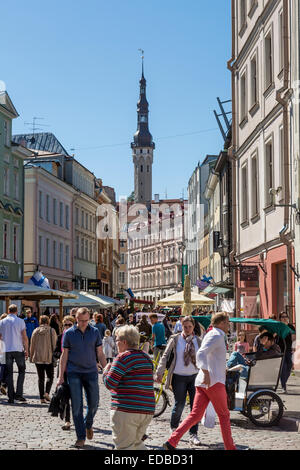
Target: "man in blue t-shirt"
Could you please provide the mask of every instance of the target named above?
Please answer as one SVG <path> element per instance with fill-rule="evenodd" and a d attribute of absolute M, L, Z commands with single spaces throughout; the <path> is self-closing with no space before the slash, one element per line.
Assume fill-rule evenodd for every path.
<path fill-rule="evenodd" d="M 70 390 L 72 410 L 77 439 L 75 447 L 80 448 L 84 447 L 86 436 L 89 440 L 93 438 L 93 421 L 98 408 L 99 400 L 98 370 L 97 365 L 97 357 L 103 369 L 106 365 L 106 361 L 105 356 L 102 350 L 102 342 L 98 330 L 89 324 L 90 316 L 88 308 L 79 308 L 76 313 L 77 324 L 70 328 L 64 333 L 62 354 L 60 361 L 60 373 L 57 385 L 61 385 L 64 381 L 64 373 L 66 372 Z M 82 389 L 86 391 L 87 407 L 87 413 L 85 417 L 83 415 L 83 404 Z"/>
<path fill-rule="evenodd" d="M 24 320 L 26 327 L 26 332 L 28 339 L 29 345 L 29 349 L 32 335 L 34 330 L 39 327 L 39 323 L 38 319 L 34 316 L 33 317 L 31 309 L 28 309 L 25 311 L 26 317 Z"/>
<path fill-rule="evenodd" d="M 152 336 L 153 350 L 154 362 L 155 362 L 159 354 L 162 355 L 167 343 L 165 336 L 165 329 L 164 325 L 160 322 L 158 322 L 158 315 L 154 313 L 149 316 L 152 326 Z"/>

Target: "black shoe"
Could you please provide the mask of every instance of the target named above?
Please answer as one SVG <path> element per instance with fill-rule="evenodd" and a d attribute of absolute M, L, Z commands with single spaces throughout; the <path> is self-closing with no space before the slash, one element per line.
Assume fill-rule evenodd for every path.
<path fill-rule="evenodd" d="M 26 399 L 22 396 L 16 395 L 14 399 L 17 401 L 24 402 L 26 402 Z"/>
<path fill-rule="evenodd" d="M 144 441 L 148 438 L 148 435 L 144 434 L 141 440 Z"/>
<path fill-rule="evenodd" d="M 14 399 L 10 399 L 12 398 L 8 399 L 7 403 L 12 404 L 14 404 Z"/>
<path fill-rule="evenodd" d="M 175 447 L 171 445 L 167 440 L 163 445 L 163 449 L 165 450 L 169 450 L 174 451 L 175 449 Z"/>

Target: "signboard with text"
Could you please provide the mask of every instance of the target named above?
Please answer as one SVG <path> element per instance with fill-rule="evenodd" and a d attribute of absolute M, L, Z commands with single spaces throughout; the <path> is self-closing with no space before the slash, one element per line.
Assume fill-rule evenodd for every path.
<path fill-rule="evenodd" d="M 241 266 L 240 271 L 240 281 L 258 281 L 259 279 L 258 266 L 254 266 L 251 265 L 247 266 Z"/>

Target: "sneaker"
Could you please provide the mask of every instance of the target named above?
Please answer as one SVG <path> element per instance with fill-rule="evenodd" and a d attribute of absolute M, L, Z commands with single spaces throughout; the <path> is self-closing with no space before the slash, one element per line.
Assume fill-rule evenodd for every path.
<path fill-rule="evenodd" d="M 16 395 L 14 399 L 17 401 L 24 402 L 28 401 L 22 396 Z"/>
<path fill-rule="evenodd" d="M 190 444 L 195 445 L 193 446 L 197 446 L 201 445 L 201 443 L 196 434 L 192 434 L 194 435 L 191 435 L 189 440 Z"/>
<path fill-rule="evenodd" d="M 75 447 L 78 448 L 83 448 L 85 444 L 85 440 L 77 440 L 75 444 Z"/>
<path fill-rule="evenodd" d="M 12 398 L 8 399 L 7 403 L 12 404 L 14 404 L 14 399 L 10 399 Z"/>
<path fill-rule="evenodd" d="M 163 449 L 166 450 L 174 451 L 175 449 L 175 447 L 171 445 L 167 440 L 163 445 Z"/>
<path fill-rule="evenodd" d="M 93 433 L 94 435 L 93 430 L 91 427 L 90 429 L 86 429 L 87 440 L 88 439 L 90 440 L 93 439 Z"/>

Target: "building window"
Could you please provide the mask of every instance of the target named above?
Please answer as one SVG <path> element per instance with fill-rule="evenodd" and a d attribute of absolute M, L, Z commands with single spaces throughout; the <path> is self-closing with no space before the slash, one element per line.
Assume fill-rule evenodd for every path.
<path fill-rule="evenodd" d="M 59 268 L 62 269 L 63 269 L 63 265 L 64 255 L 63 250 L 64 252 L 63 247 L 63 243 L 60 243 L 59 248 Z"/>
<path fill-rule="evenodd" d="M 4 120 L 4 144 L 8 147 L 10 147 L 10 125 L 9 121 Z"/>
<path fill-rule="evenodd" d="M 60 216 L 59 214 L 60 222 L 60 227 L 63 227 L 63 221 L 64 215 L 63 206 L 63 202 L 60 202 L 59 207 L 60 207 L 59 212 Z"/>
<path fill-rule="evenodd" d="M 18 201 L 19 199 L 19 173 L 18 171 L 14 171 L 14 199 Z"/>
<path fill-rule="evenodd" d="M 77 206 L 75 209 L 75 224 L 78 225 L 79 225 L 79 209 Z"/>
<path fill-rule="evenodd" d="M 279 131 L 279 151 L 280 155 L 279 162 L 280 168 L 279 175 L 279 179 L 280 185 L 282 188 L 281 195 L 282 193 L 281 199 L 283 199 L 285 183 L 285 174 L 284 155 L 284 139 L 283 126 L 280 126 Z"/>
<path fill-rule="evenodd" d="M 81 238 L 81 258 L 84 259 L 84 238 Z"/>
<path fill-rule="evenodd" d="M 88 226 L 89 216 L 90 215 L 86 214 L 86 221 L 85 226 L 86 230 L 88 230 Z"/>
<path fill-rule="evenodd" d="M 76 257 L 79 258 L 79 246 L 80 248 L 79 236 L 76 236 Z"/>
<path fill-rule="evenodd" d="M 271 30 L 266 37 L 264 42 L 265 46 L 265 55 L 264 59 L 265 65 L 265 89 L 267 90 L 269 87 L 273 82 L 273 52 L 272 47 L 273 49 L 272 40 L 272 35 Z"/>
<path fill-rule="evenodd" d="M 241 76 L 240 83 L 240 114 L 241 114 L 240 118 L 240 122 L 244 121 L 246 119 L 247 115 L 247 87 L 246 72 L 243 72 L 245 73 Z"/>
<path fill-rule="evenodd" d="M 251 168 L 252 190 L 252 217 L 254 217 L 259 214 L 259 188 L 258 167 L 258 161 L 257 154 L 256 154 L 252 157 L 251 162 Z"/>
<path fill-rule="evenodd" d="M 3 257 L 4 259 L 8 259 L 9 257 L 9 224 L 6 222 L 4 222 L 3 229 Z"/>
<path fill-rule="evenodd" d="M 42 257 L 43 251 L 43 245 L 42 247 L 43 240 L 42 236 L 39 236 L 38 251 L 38 263 L 39 265 L 43 265 L 43 261 Z"/>
<path fill-rule="evenodd" d="M 273 147 L 272 140 L 270 140 L 270 141 L 266 143 L 265 148 L 265 206 L 267 207 L 272 205 L 273 203 L 273 197 L 270 193 L 270 189 L 273 188 Z"/>
<path fill-rule="evenodd" d="M 46 265 L 49 266 L 50 264 L 50 241 L 47 237 L 46 242 Z"/>
<path fill-rule="evenodd" d="M 85 240 L 85 260 L 89 261 L 88 260 L 88 240 Z"/>
<path fill-rule="evenodd" d="M 84 228 L 84 212 L 82 209 L 81 214 L 81 227 Z"/>
<path fill-rule="evenodd" d="M 246 25 L 246 0 L 240 0 L 240 32 Z"/>
<path fill-rule="evenodd" d="M 50 196 L 48 195 L 46 195 L 46 221 L 49 222 L 50 222 Z"/>
<path fill-rule="evenodd" d="M 244 223 L 248 221 L 248 167 L 247 162 L 242 168 L 242 187 L 241 185 L 242 191 L 242 223 Z"/>
<path fill-rule="evenodd" d="M 41 191 L 39 191 L 39 198 L 38 202 L 39 210 L 39 216 L 42 220 L 43 216 L 43 196 Z"/>
<path fill-rule="evenodd" d="M 18 262 L 18 258 L 19 238 L 19 230 L 17 226 L 14 226 L 13 229 L 13 260 L 14 262 Z"/>
<path fill-rule="evenodd" d="M 92 242 L 90 242 L 89 245 L 89 261 L 92 262 L 93 262 L 93 253 L 92 246 Z"/>
<path fill-rule="evenodd" d="M 68 231 L 70 227 L 69 224 L 70 224 L 69 217 L 69 207 L 70 206 L 66 205 L 65 210 L 65 227 Z"/>
<path fill-rule="evenodd" d="M 65 250 L 65 270 L 69 271 L 70 267 L 70 260 L 69 245 L 66 245 Z"/>
<path fill-rule="evenodd" d="M 56 241 L 53 241 L 53 267 L 56 268 L 57 266 L 56 262 L 58 261 L 56 261 L 57 255 L 57 248 L 56 248 L 57 246 Z"/>
<path fill-rule="evenodd" d="M 252 58 L 251 63 L 251 107 L 258 103 L 258 80 L 257 61 L 257 57 L 256 55 Z"/>
<path fill-rule="evenodd" d="M 279 70 L 280 72 L 283 70 L 284 66 L 284 29 L 283 16 L 283 12 L 281 11 L 279 15 Z"/>
<path fill-rule="evenodd" d="M 4 169 L 4 194 L 7 196 L 9 196 L 9 169 L 10 168 L 6 167 Z"/>
<path fill-rule="evenodd" d="M 55 197 L 53 200 L 53 224 L 55 224 L 56 226 L 57 222 L 57 201 Z"/>

